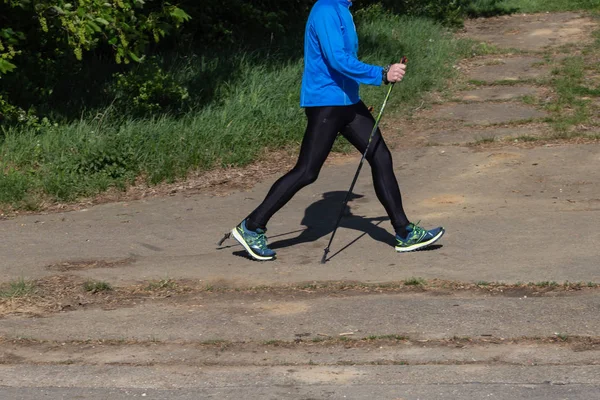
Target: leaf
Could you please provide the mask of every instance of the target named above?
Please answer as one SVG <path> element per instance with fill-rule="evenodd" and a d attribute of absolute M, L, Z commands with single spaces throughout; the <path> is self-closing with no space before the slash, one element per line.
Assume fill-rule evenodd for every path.
<path fill-rule="evenodd" d="M 0 74 L 5 74 L 8 72 L 12 72 L 16 67 L 16 65 L 4 59 L 0 59 Z"/>
<path fill-rule="evenodd" d="M 97 22 L 105 26 L 106 26 L 110 25 L 108 21 L 107 20 L 103 18 L 98 17 L 94 20 Z"/>
<path fill-rule="evenodd" d="M 182 9 L 177 7 L 173 7 L 170 12 L 170 15 L 174 18 L 180 22 L 189 21 L 192 17 L 188 14 Z"/>
<path fill-rule="evenodd" d="M 96 32 L 100 32 L 102 31 L 101 29 L 95 22 L 91 21 L 87 21 L 88 25 Z"/>
<path fill-rule="evenodd" d="M 129 54 L 130 58 L 139 63 L 140 62 L 142 62 L 142 59 L 135 54 L 134 52 L 130 51 L 129 50 Z"/>

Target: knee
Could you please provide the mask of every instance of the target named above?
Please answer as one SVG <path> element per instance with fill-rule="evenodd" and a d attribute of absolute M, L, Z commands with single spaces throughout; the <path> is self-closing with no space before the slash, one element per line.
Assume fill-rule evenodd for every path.
<path fill-rule="evenodd" d="M 319 171 L 308 171 L 308 170 L 303 172 L 301 179 L 303 186 L 309 185 L 313 183 L 318 179 Z"/>
<path fill-rule="evenodd" d="M 387 147 L 378 148 L 378 149 L 369 155 L 367 156 L 367 160 L 372 168 L 393 168 L 393 162 L 391 153 Z"/>
<path fill-rule="evenodd" d="M 290 172 L 295 178 L 296 183 L 299 187 L 303 187 L 309 185 L 313 183 L 317 180 L 319 174 L 319 170 L 315 170 L 302 166 L 297 166 Z"/>

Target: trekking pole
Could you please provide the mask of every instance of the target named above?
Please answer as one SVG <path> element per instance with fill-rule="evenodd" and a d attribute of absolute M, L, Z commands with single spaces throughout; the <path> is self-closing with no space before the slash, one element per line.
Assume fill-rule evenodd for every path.
<path fill-rule="evenodd" d="M 360 161 L 358 168 L 353 180 L 344 200 L 343 204 L 334 229 L 331 236 L 327 247 L 325 248 L 321 263 L 325 264 L 327 260 L 327 256 L 330 251 L 330 247 L 332 243 L 342 218 L 343 214 L 361 170 L 372 140 L 378 128 L 379 123 L 382 117 L 389 98 L 395 83 L 394 81 L 389 88 L 381 109 L 376 120 L 365 150 Z M 402 57 L 401 63 L 405 65 L 407 61 L 406 57 Z"/>

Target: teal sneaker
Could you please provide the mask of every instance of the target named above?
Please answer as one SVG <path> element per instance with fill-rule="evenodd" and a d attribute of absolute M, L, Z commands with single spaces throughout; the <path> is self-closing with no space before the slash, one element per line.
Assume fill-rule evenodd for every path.
<path fill-rule="evenodd" d="M 245 249 L 250 256 L 251 257 L 256 260 L 263 261 L 273 260 L 277 254 L 274 251 L 268 248 L 268 242 L 264 230 L 260 229 L 253 231 L 249 230 L 246 226 L 246 221 L 244 220 L 236 227 L 231 232 L 233 236 Z"/>
<path fill-rule="evenodd" d="M 402 238 L 400 235 L 396 235 L 396 239 L 397 243 L 394 249 L 398 252 L 408 252 L 424 248 L 431 245 L 440 239 L 444 235 L 445 231 L 443 227 L 438 227 L 431 230 L 427 230 L 415 224 L 410 223 L 407 228 L 408 234 L 406 238 Z"/>

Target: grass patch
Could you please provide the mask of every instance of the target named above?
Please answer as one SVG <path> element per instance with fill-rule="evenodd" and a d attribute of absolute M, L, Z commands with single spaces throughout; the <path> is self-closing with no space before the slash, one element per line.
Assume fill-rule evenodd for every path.
<path fill-rule="evenodd" d="M 468 83 L 475 86 L 487 86 L 489 85 L 488 82 L 479 80 L 468 80 Z"/>
<path fill-rule="evenodd" d="M 9 282 L 4 288 L 0 288 L 0 298 L 16 298 L 25 297 L 34 293 L 35 291 L 35 285 L 32 281 L 28 281 L 23 278 L 20 278 L 17 280 Z"/>
<path fill-rule="evenodd" d="M 146 290 L 153 291 L 157 290 L 174 289 L 177 287 L 177 283 L 174 280 L 170 279 L 164 279 L 162 280 L 157 281 L 153 282 L 150 282 L 146 288 Z"/>
<path fill-rule="evenodd" d="M 187 112 L 177 115 L 160 115 L 150 118 L 135 118 L 121 113 L 117 107 L 111 107 L 64 124 L 33 128 L 14 126 L 0 131 L 0 169 L 6 173 L 0 175 L 0 207 L 30 208 L 57 201 L 68 202 L 83 197 L 91 197 L 110 189 L 123 190 L 141 176 L 150 186 L 183 178 L 193 171 L 203 171 L 225 166 L 245 166 L 264 157 L 265 150 L 286 148 L 293 152 L 299 146 L 305 127 L 305 116 L 298 104 L 303 65 L 301 60 L 302 40 L 294 40 L 295 47 L 285 55 L 234 50 L 202 54 L 165 55 L 163 62 L 169 77 L 198 97 L 196 102 L 190 102 Z M 356 17 L 361 43 L 360 59 L 371 64 L 384 65 L 405 55 L 410 59 L 407 77 L 391 97 L 387 112 L 400 112 L 420 103 L 427 92 L 444 88 L 455 72 L 453 66 L 456 61 L 473 53 L 474 41 L 455 38 L 449 30 L 428 19 L 412 18 L 385 13 L 371 14 Z M 375 105 L 375 113 L 385 94 L 385 88 L 364 86 L 361 95 L 367 105 Z M 349 145 L 341 138 L 334 148 L 338 151 L 349 151 Z"/>
<path fill-rule="evenodd" d="M 526 95 L 521 98 L 521 100 L 522 102 L 527 105 L 534 105 L 538 104 L 538 99 L 534 96 L 530 95 Z"/>
<path fill-rule="evenodd" d="M 472 143 L 475 145 L 486 144 L 493 143 L 497 140 L 496 139 L 495 137 L 489 137 L 485 138 L 478 139 L 474 142 Z"/>
<path fill-rule="evenodd" d="M 103 281 L 88 281 L 84 283 L 84 290 L 93 294 L 101 292 L 104 292 L 113 290 L 112 286 L 108 283 Z"/>
<path fill-rule="evenodd" d="M 410 278 L 405 281 L 404 280 L 404 285 L 409 286 L 422 286 L 426 284 L 426 282 L 423 278 L 417 277 L 412 277 L 414 278 Z"/>
<path fill-rule="evenodd" d="M 555 132 L 554 138 L 568 138 L 572 136 L 574 128 L 578 125 L 587 123 L 591 117 L 590 102 L 583 97 L 600 95 L 600 88 L 591 88 L 584 86 L 586 68 L 589 68 L 584 57 L 580 56 L 572 56 L 564 59 L 561 66 L 553 71 L 552 85 L 556 93 L 556 99 L 547 105 L 547 109 L 553 114 L 550 122 Z"/>
<path fill-rule="evenodd" d="M 543 139 L 538 137 L 526 135 L 521 135 L 523 136 L 519 136 L 513 140 L 523 142 L 535 142 L 540 140 Z"/>
<path fill-rule="evenodd" d="M 504 0 L 497 4 L 498 8 L 507 11 L 517 11 L 525 13 L 549 12 L 566 11 L 583 10 L 600 11 L 600 2 L 597 0 Z"/>

